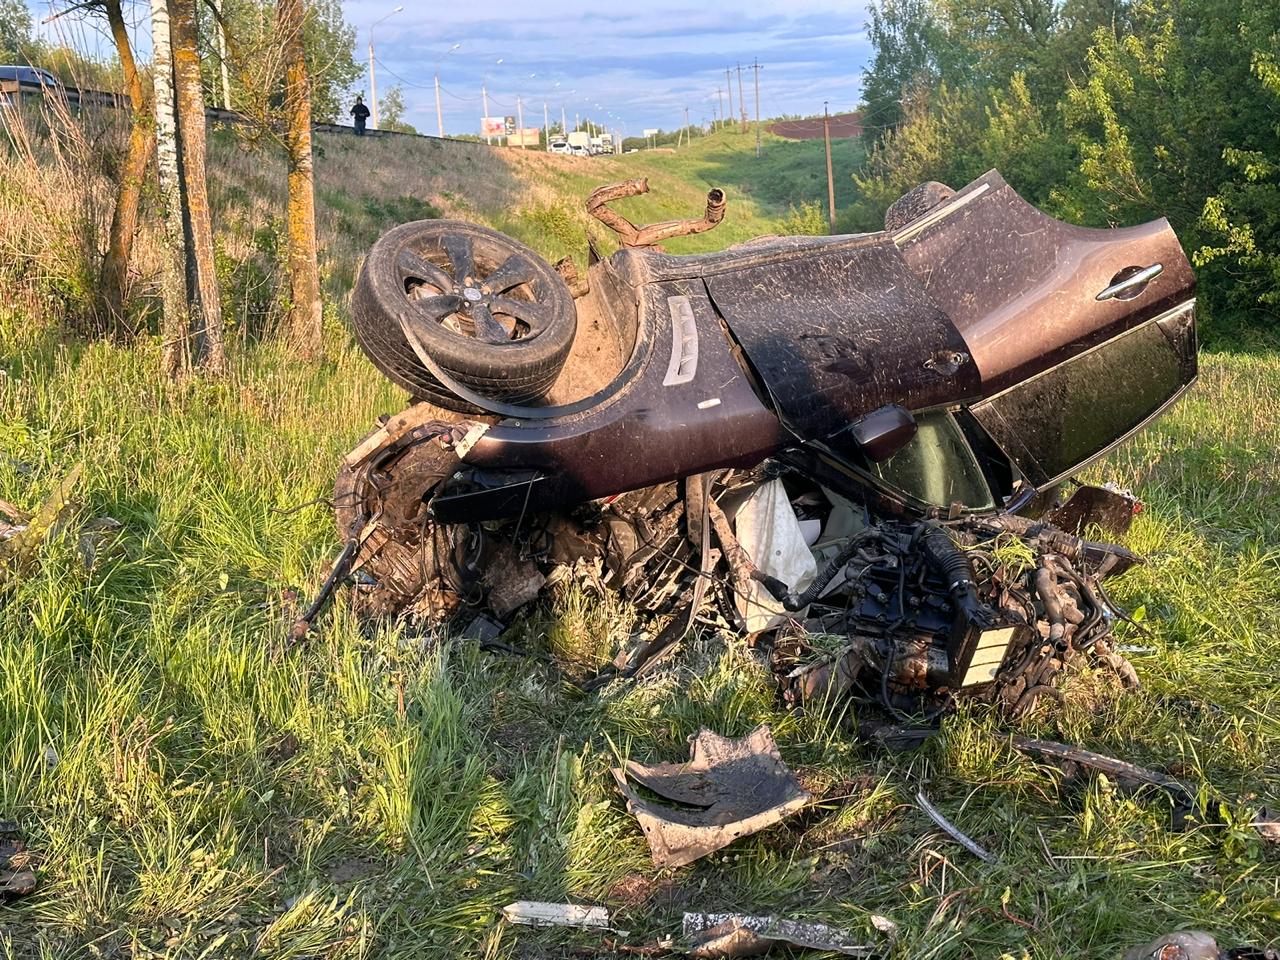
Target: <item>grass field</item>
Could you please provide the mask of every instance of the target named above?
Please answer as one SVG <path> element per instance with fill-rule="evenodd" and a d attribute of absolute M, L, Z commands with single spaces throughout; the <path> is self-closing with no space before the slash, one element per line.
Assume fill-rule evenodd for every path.
<path fill-rule="evenodd" d="M 823 195 L 754 180 L 752 139 L 724 134 L 680 154 L 638 154 L 598 162 L 473 152 L 466 161 L 418 152 L 396 155 L 388 142 L 324 140 L 318 175 L 331 310 L 326 363 L 301 369 L 249 321 L 271 315 L 269 263 L 280 181 L 272 162 L 214 144 L 221 249 L 244 305 L 226 380 L 163 383 L 154 337 L 126 345 L 77 339 L 59 319 L 65 293 L 46 284 L 51 258 L 0 306 L 0 498 L 31 509 L 77 464 L 84 464 L 73 521 L 47 544 L 30 574 L 0 586 L 0 818 L 20 822 L 40 869 L 36 894 L 0 905 L 0 948 L 10 957 L 553 957 L 603 954 L 600 935 L 511 928 L 496 911 L 515 898 L 607 903 L 634 944 L 671 934 L 683 909 L 748 911 L 827 920 L 865 930 L 874 911 L 901 926 L 892 957 L 1114 958 L 1133 944 L 1186 924 L 1211 930 L 1224 945 L 1275 940 L 1280 929 L 1280 857 L 1245 826 L 1251 804 L 1280 797 L 1280 357 L 1268 352 L 1206 351 L 1200 384 L 1171 414 L 1096 471 L 1134 488 L 1148 504 L 1128 539 L 1151 563 L 1124 576 L 1114 591 L 1153 631 L 1152 654 L 1134 658 L 1145 686 L 1123 696 L 1087 675 L 1072 683 L 1063 710 L 1042 709 L 1017 731 L 1076 741 L 1176 773 L 1241 801 L 1211 824 L 1173 833 L 1160 795 L 1127 796 L 1102 780 L 1074 789 L 1008 748 L 1009 730 L 980 710 L 963 710 L 919 753 L 893 756 L 853 744 L 838 716 L 798 718 L 778 709 L 766 671 L 739 642 L 691 637 L 665 674 L 588 697 L 573 692 L 550 664 L 483 655 L 471 644 L 428 640 L 394 627 L 362 629 L 340 605 L 303 647 L 287 648 L 285 629 L 337 546 L 328 508 L 301 506 L 327 494 L 339 455 L 403 399 L 354 348 L 344 326 L 345 290 L 360 252 L 384 226 L 428 208 L 509 228 L 548 255 L 580 251 L 577 197 L 601 180 L 649 174 L 655 193 L 633 203 L 637 220 L 696 213 L 708 180 L 731 185 L 734 206 L 724 230 L 687 242 L 709 246 L 780 228 L 789 204 Z M 772 725 L 784 756 L 820 800 L 804 814 L 685 869 L 656 872 L 605 771 L 619 755 L 676 761 L 699 725 L 740 736 L 762 721 Z M 607 643 L 613 615 L 572 598 L 519 626 L 521 644 L 561 657 Z M 34 172 L 0 160 L 0 250 L 39 238 L 17 232 L 15 186 L 56 225 L 57 195 L 31 196 Z M 984 865 L 938 831 L 911 799 L 922 785 L 942 811 L 1001 861 Z M 80 525 L 104 516 L 123 526 L 83 556 Z M 783 145 L 766 141 L 769 177 L 791 170 Z"/>

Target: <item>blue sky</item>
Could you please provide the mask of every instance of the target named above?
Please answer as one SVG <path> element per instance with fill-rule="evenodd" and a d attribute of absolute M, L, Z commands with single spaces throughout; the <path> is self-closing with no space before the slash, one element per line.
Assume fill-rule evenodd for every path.
<path fill-rule="evenodd" d="M 358 31 L 356 58 L 366 63 L 370 26 L 402 3 L 404 8 L 373 28 L 380 92 L 399 84 L 407 106 L 407 120 L 424 132 L 436 133 L 433 75 L 439 62 L 446 133 L 476 132 L 481 114 L 481 84 L 487 79 L 491 115 L 514 114 L 517 95 L 524 101 L 526 125 L 541 125 L 544 101 L 554 119 L 564 107 L 571 124 L 575 113 L 600 117 L 635 136 L 645 127 L 675 128 L 681 124 L 686 105 L 692 122 L 712 118 L 726 67 L 735 68 L 731 78 L 735 111 L 738 107 L 737 64 L 760 60 L 761 116 L 820 113 L 825 99 L 834 113 L 854 107 L 859 98 L 861 72 L 869 54 L 865 4 L 807 0 L 746 6 L 722 0 L 613 4 L 580 0 L 541 0 L 414 3 L 410 0 L 352 0 L 343 4 L 347 19 Z M 62 36 L 80 45 L 105 42 L 88 24 L 77 25 L 66 17 Z M 750 113 L 755 113 L 752 73 L 744 68 L 742 81 Z M 134 0 L 125 4 L 130 17 L 145 24 L 146 4 Z M 38 20 L 50 11 L 47 0 L 27 0 Z M 138 48 L 148 52 L 150 43 L 141 35 Z M 54 10 L 69 6 L 69 0 L 55 0 Z"/>

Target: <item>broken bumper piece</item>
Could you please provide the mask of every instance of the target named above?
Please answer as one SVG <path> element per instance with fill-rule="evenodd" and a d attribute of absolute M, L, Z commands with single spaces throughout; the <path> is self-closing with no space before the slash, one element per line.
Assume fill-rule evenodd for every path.
<path fill-rule="evenodd" d="M 627 801 L 628 810 L 638 819 L 650 846 L 655 866 L 678 868 L 724 847 L 739 838 L 758 832 L 801 810 L 812 799 L 782 760 L 769 728 L 763 725 L 739 740 L 729 739 L 703 728 L 691 739 L 691 758 L 688 763 L 647 765 L 632 761 L 611 771 Z M 674 805 L 644 798 L 639 787 Z"/>

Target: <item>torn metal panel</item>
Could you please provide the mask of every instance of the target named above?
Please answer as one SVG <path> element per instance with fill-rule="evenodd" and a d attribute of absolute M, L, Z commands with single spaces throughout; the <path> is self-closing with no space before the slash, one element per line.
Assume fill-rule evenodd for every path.
<path fill-rule="evenodd" d="M 962 337 L 910 270 L 892 241 L 870 235 L 854 246 L 711 275 L 705 280 L 709 294 L 761 379 L 784 421 L 798 437 L 828 439 L 865 415 L 888 404 L 907 402 L 913 409 L 958 402 L 977 395 L 980 377 Z"/>
<path fill-rule="evenodd" d="M 769 916 L 755 916 L 727 913 L 686 913 L 683 917 L 683 937 L 690 944 L 686 955 L 703 960 L 759 956 L 782 944 L 807 949 L 838 953 L 846 956 L 869 958 L 884 952 L 881 948 L 863 943 L 848 930 L 818 922 L 798 921 Z"/>
<path fill-rule="evenodd" d="M 628 810 L 640 821 L 657 867 L 682 866 L 774 824 L 802 809 L 812 799 L 782 760 L 768 725 L 762 725 L 741 739 L 729 739 L 704 728 L 691 739 L 691 757 L 689 763 L 647 765 L 632 761 L 610 771 L 627 800 Z M 642 787 L 678 807 L 645 798 L 636 787 Z"/>
<path fill-rule="evenodd" d="M 1069 533 L 1082 536 L 1092 527 L 1097 527 L 1110 537 L 1121 537 L 1127 533 L 1136 515 L 1142 510 L 1143 504 L 1131 494 L 1114 489 L 1085 484 L 1076 488 L 1066 502 L 1049 513 L 1046 519 L 1055 526 Z"/>

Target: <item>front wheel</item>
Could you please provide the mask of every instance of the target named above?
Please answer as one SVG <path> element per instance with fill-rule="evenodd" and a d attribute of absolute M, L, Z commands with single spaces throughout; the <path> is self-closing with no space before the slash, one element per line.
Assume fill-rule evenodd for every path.
<path fill-rule="evenodd" d="M 375 243 L 363 265 L 353 293 L 352 314 L 357 339 L 374 364 L 393 381 L 419 397 L 453 410 L 473 413 L 475 409 L 455 395 L 426 369 L 405 334 L 407 325 L 421 349 L 449 377 L 486 398 L 517 404 L 535 402 L 547 394 L 564 366 L 576 333 L 576 315 L 572 296 L 563 278 L 530 248 L 496 231 L 463 221 L 429 220 L 406 223 L 387 232 Z"/>

